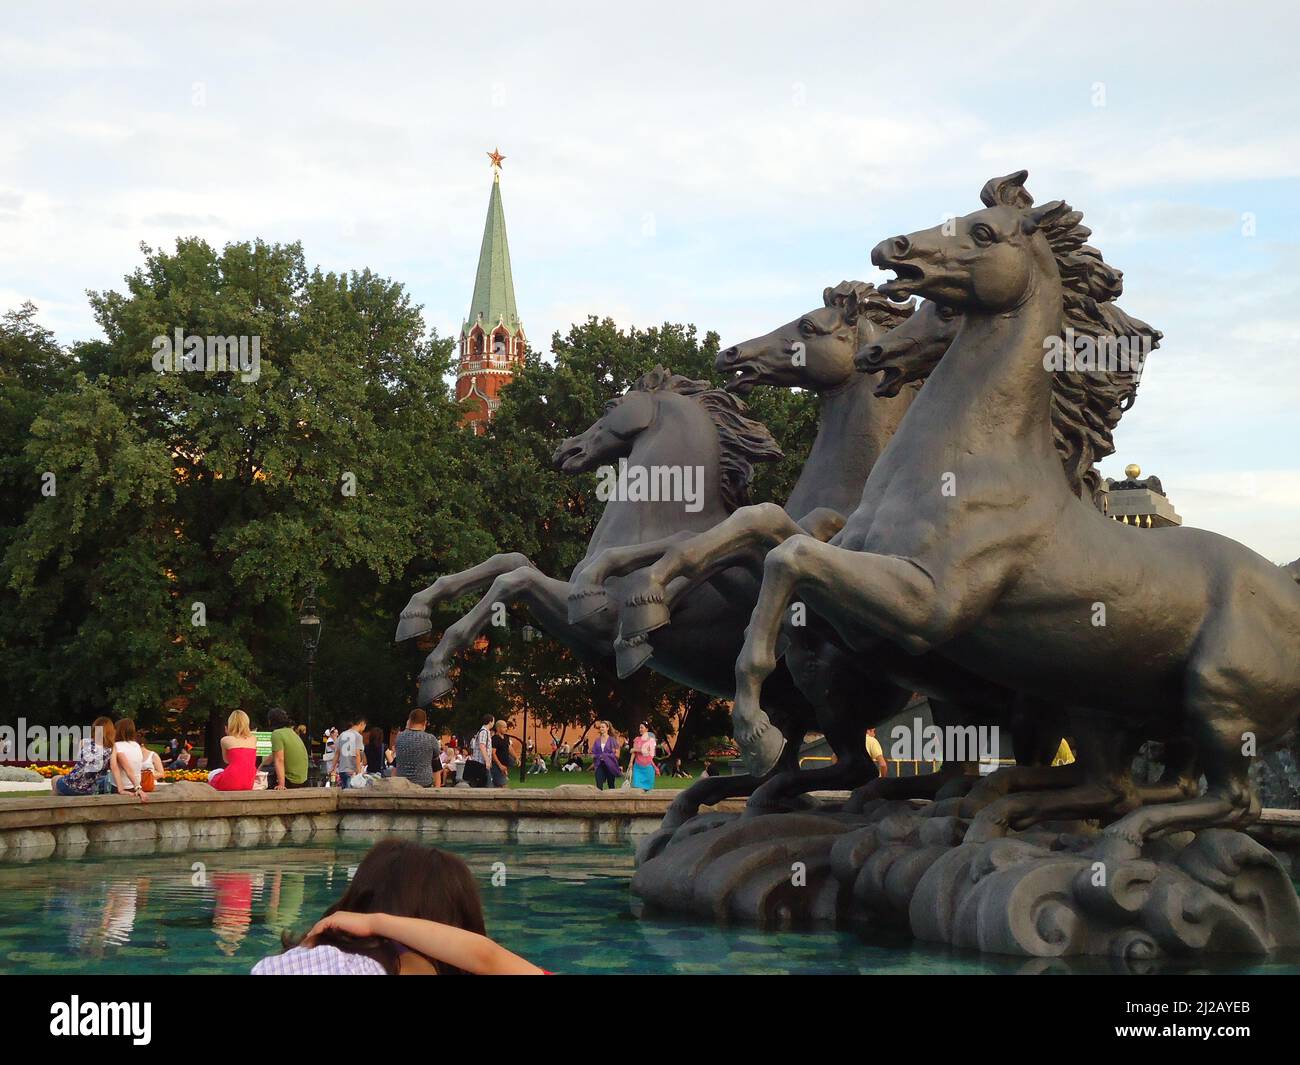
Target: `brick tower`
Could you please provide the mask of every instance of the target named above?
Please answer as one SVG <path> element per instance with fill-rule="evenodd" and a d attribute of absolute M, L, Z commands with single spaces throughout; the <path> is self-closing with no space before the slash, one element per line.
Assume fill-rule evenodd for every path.
<path fill-rule="evenodd" d="M 487 153 L 492 162 L 493 181 L 470 311 L 460 333 L 456 394 L 458 400 L 472 399 L 474 406 L 464 419 L 477 435 L 482 433 L 499 404 L 498 394 L 522 363 L 526 347 L 526 337 L 517 312 L 500 186 L 501 153 L 495 151 Z"/>

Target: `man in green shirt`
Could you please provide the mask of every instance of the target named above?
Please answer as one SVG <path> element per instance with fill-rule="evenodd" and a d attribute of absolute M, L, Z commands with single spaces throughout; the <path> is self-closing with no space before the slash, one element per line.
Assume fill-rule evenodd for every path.
<path fill-rule="evenodd" d="M 305 745 L 291 726 L 288 715 L 282 708 L 276 707 L 269 713 L 269 724 L 272 731 L 272 753 L 263 761 L 263 768 L 268 769 L 268 785 L 275 790 L 306 787 L 308 773 L 308 757 Z"/>

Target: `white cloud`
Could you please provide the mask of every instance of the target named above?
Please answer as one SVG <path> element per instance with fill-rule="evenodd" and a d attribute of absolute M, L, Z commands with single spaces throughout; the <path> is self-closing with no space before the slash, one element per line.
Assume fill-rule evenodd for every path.
<path fill-rule="evenodd" d="M 489 28 L 480 8 L 392 3 L 378 15 L 324 0 L 302 12 L 249 1 L 173 9 L 144 3 L 81 11 L 75 27 L 55 8 L 11 17 L 0 39 L 0 91 L 8 105 L 0 155 L 0 294 L 7 306 L 31 297 L 66 341 L 95 333 L 82 292 L 116 286 L 140 261 L 138 242 L 168 247 L 173 238 L 302 240 L 309 260 L 334 270 L 368 267 L 406 282 L 442 334 L 454 333 L 467 306 L 490 183 L 484 151 L 499 144 L 506 157 L 503 186 L 521 314 L 535 346 L 590 312 L 641 325 L 679 320 L 718 330 L 727 344 L 763 332 L 819 303 L 822 287 L 845 278 L 880 279 L 867 260 L 876 240 L 970 210 L 986 178 L 1026 165 L 1038 199 L 1064 198 L 1084 210 L 1099 245 L 1126 273 L 1125 307 L 1166 332 L 1137 403 L 1116 434 L 1122 454 L 1159 473 L 1183 509 L 1280 547 L 1296 524 L 1285 500 L 1237 508 L 1212 502 L 1219 477 L 1269 464 L 1297 469 L 1291 426 L 1300 400 L 1295 306 L 1300 305 L 1300 244 L 1291 192 L 1278 183 L 1300 177 L 1300 125 L 1294 112 L 1294 47 L 1300 16 L 1292 5 L 1271 5 L 1267 30 L 1229 47 L 1218 7 L 1096 2 L 1078 19 L 1044 4 L 1006 17 L 953 0 L 898 13 L 824 3 L 658 4 L 652 12 L 593 3 L 556 9 L 499 2 Z M 1242 211 L 1257 215 L 1258 238 L 1236 236 Z"/>

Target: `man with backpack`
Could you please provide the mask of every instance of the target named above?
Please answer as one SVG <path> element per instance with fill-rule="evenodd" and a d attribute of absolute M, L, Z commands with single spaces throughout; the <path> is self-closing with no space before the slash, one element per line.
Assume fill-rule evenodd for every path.
<path fill-rule="evenodd" d="M 494 720 L 493 715 L 489 714 L 482 719 L 482 724 L 470 744 L 470 754 L 464 768 L 463 779 L 474 787 L 492 787 L 490 769 L 492 764 L 493 752 L 491 737 L 491 730 Z"/>

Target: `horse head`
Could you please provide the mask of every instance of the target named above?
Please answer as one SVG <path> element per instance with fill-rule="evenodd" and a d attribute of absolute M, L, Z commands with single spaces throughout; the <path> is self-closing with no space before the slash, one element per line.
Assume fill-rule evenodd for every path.
<path fill-rule="evenodd" d="M 740 398 L 705 382 L 674 374 L 662 367 L 657 367 L 634 382 L 626 393 L 609 401 L 602 416 L 586 430 L 561 442 L 553 457 L 554 464 L 565 473 L 581 473 L 631 457 L 636 447 L 641 460 L 647 463 L 689 459 L 692 465 L 707 464 L 706 482 L 716 485 L 720 502 L 727 512 L 747 504 L 754 463 L 780 460 L 784 455 L 766 427 L 748 415 L 748 408 Z"/>
<path fill-rule="evenodd" d="M 720 351 L 716 361 L 717 372 L 729 375 L 725 389 L 744 396 L 756 385 L 807 389 L 818 392 L 834 389 L 852 379 L 854 372 L 854 353 L 912 314 L 912 305 L 890 303 L 869 283 L 845 281 L 824 290 L 822 305 L 763 335 Z"/>
<path fill-rule="evenodd" d="M 897 275 L 879 290 L 894 297 L 921 295 L 963 317 L 980 316 L 990 319 L 1005 316 L 1054 284 L 1060 291 L 1062 336 L 1090 339 L 1098 351 L 1125 349 L 1145 354 L 1160 344 L 1160 331 L 1126 313 L 1114 301 L 1123 293 L 1122 272 L 1105 262 L 1100 252 L 1086 242 L 1092 231 L 1082 224 L 1082 215 L 1060 200 L 1036 208 L 1025 186 L 1026 171 L 988 180 L 980 194 L 985 208 L 924 231 L 884 240 L 872 250 L 872 263 Z M 1095 494 L 1100 481 L 1094 463 L 1113 452 L 1113 430 L 1135 399 L 1143 361 L 1134 362 L 1055 369 L 1052 375 L 1050 413 L 1055 441 L 1072 488 L 1083 497 Z M 904 377 L 928 375 L 919 356 L 905 359 Z"/>
<path fill-rule="evenodd" d="M 870 254 L 874 265 L 897 274 L 879 290 L 895 299 L 917 294 L 967 314 L 995 315 L 1022 306 L 1047 279 L 1067 280 L 1065 271 L 1077 271 L 1088 295 L 1099 302 L 1116 298 L 1122 289 L 1120 272 L 1102 262 L 1100 253 L 1084 244 L 1091 231 L 1080 224 L 1082 215 L 1060 200 L 1036 208 L 1024 185 L 1026 170 L 987 182 L 981 193 L 984 209 L 911 234 L 889 238 L 879 243 Z"/>
<path fill-rule="evenodd" d="M 630 455 L 638 436 L 655 424 L 660 398 L 656 392 L 643 389 L 639 380 L 624 395 L 615 397 L 606 403 L 602 416 L 584 431 L 561 442 L 553 456 L 553 464 L 565 473 L 576 474 L 586 472 Z"/>
<path fill-rule="evenodd" d="M 874 390 L 877 396 L 890 397 L 897 396 L 904 386 L 924 380 L 947 351 L 961 326 L 962 316 L 955 310 L 926 299 L 911 317 L 859 351 L 854 359 L 857 370 L 864 373 L 880 372 L 881 376 Z"/>

